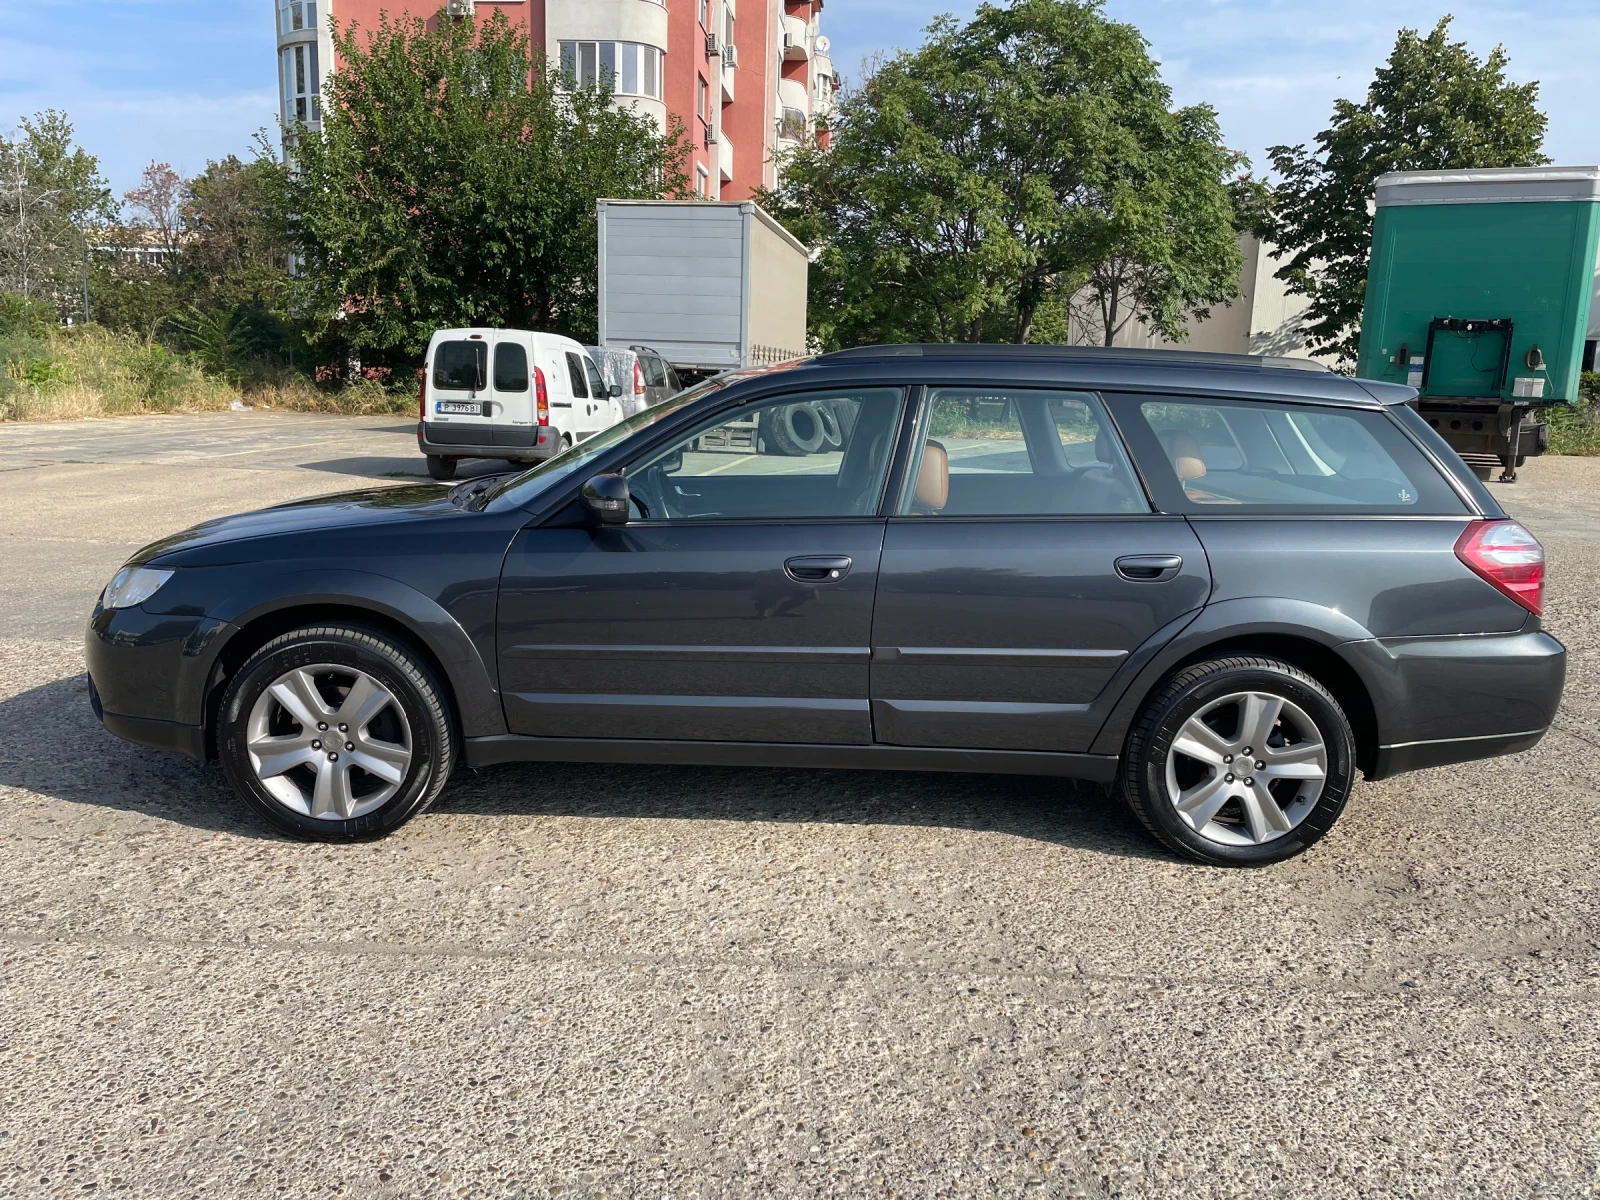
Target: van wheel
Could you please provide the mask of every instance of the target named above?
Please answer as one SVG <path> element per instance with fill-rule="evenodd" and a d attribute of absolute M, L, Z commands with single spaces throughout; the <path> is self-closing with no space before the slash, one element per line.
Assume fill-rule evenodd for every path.
<path fill-rule="evenodd" d="M 427 455 L 426 459 L 428 475 L 433 479 L 440 481 L 447 481 L 455 478 L 458 459 L 432 455 Z"/>
<path fill-rule="evenodd" d="M 1184 856 L 1216 866 L 1268 865 L 1297 855 L 1322 837 L 1342 812 L 1354 782 L 1355 745 L 1349 721 L 1333 696 L 1316 680 L 1285 661 L 1239 654 L 1198 663 L 1179 672 L 1152 696 L 1130 732 L 1120 768 L 1120 790 L 1135 815 L 1166 846 Z"/>
<path fill-rule="evenodd" d="M 457 758 L 457 741 L 444 688 L 420 655 L 405 642 L 379 629 L 341 624 L 306 627 L 277 637 L 256 651 L 232 679 L 222 700 L 218 725 L 218 756 L 229 783 L 256 812 L 281 831 L 307 840 L 346 841 L 385 834 L 425 810 L 438 796 Z"/>

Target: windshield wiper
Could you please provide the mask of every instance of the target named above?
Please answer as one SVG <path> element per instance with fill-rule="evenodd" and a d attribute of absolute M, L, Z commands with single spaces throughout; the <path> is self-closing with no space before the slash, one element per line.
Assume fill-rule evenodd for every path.
<path fill-rule="evenodd" d="M 469 511 L 479 511 L 480 507 L 476 502 L 485 497 L 488 492 L 503 480 L 503 475 L 490 475 L 472 479 L 457 485 L 447 494 L 452 503 Z"/>

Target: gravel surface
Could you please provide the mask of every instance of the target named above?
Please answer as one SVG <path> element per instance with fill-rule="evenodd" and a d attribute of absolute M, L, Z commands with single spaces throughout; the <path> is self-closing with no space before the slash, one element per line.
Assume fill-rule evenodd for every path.
<path fill-rule="evenodd" d="M 229 414 L 0 428 L 0 1014 L 0 1196 L 590 1196 L 1511 1197 L 1600 1196 L 1600 932 L 1596 792 L 1600 784 L 1600 460 L 1539 459 L 1495 493 L 1545 539 L 1553 569 L 1548 624 L 1573 652 L 1559 729 L 1526 755 L 1361 786 L 1333 834 L 1307 855 L 1267 871 L 1233 873 L 1174 862 L 1097 789 L 1026 778 L 584 766 L 508 767 L 457 776 L 437 809 L 385 842 L 308 847 L 274 837 L 232 799 L 217 769 L 118 743 L 92 721 L 82 671 L 81 629 L 94 594 L 134 546 L 205 517 L 420 470 L 406 421 Z"/>

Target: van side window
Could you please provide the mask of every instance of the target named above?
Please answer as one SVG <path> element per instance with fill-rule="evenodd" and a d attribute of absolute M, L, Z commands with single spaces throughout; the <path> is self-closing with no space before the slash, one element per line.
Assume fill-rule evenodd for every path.
<path fill-rule="evenodd" d="M 487 386 L 487 344 L 482 341 L 459 340 L 439 343 L 434 352 L 434 386 L 439 389 L 480 391 Z"/>
<path fill-rule="evenodd" d="M 598 398 L 609 396 L 609 388 L 598 369 L 590 358 L 583 356 L 582 363 L 587 374 L 591 396 Z"/>
<path fill-rule="evenodd" d="M 590 395 L 586 383 L 583 362 L 577 354 L 569 351 L 565 354 L 572 391 L 574 397 L 586 399 Z"/>
<path fill-rule="evenodd" d="M 529 387 L 529 374 L 526 350 L 519 342 L 501 342 L 496 346 L 495 359 L 494 386 L 497 391 L 514 392 L 526 392 Z"/>
<path fill-rule="evenodd" d="M 1436 469 L 1384 411 L 1266 401 L 1245 402 L 1146 395 L 1115 398 L 1119 422 L 1163 510 L 1198 515 L 1291 514 L 1456 515 L 1466 513 L 1465 504 Z"/>

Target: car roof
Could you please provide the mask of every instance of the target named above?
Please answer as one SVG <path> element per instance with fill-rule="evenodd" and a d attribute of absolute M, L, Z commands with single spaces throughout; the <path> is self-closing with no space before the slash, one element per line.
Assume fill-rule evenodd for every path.
<path fill-rule="evenodd" d="M 866 381 L 896 378 L 912 382 L 941 382 L 953 386 L 993 384 L 1050 384 L 1114 390 L 1223 395 L 1240 399 L 1289 399 L 1370 408 L 1407 402 L 1416 396 L 1414 388 L 1346 377 L 1313 360 L 1200 351 L 1074 346 L 967 344 L 897 344 L 853 348 L 738 374 L 744 378 L 779 370 L 790 376 L 815 374 L 834 377 L 847 372 Z"/>

